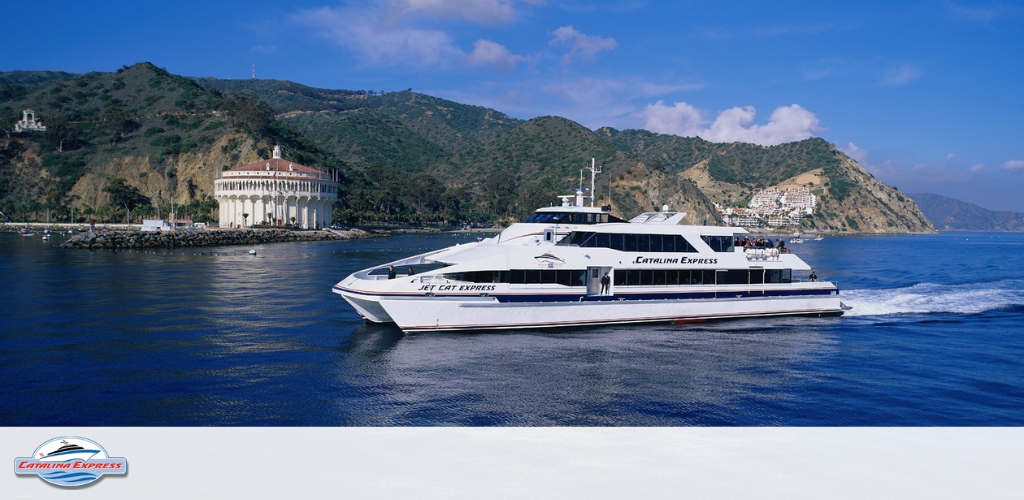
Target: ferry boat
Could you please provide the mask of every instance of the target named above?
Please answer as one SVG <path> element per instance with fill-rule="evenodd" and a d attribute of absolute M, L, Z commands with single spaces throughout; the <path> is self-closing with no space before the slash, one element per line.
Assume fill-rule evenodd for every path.
<path fill-rule="evenodd" d="M 39 461 L 44 462 L 65 462 L 75 460 L 87 461 L 101 450 L 90 449 L 86 449 L 79 445 L 70 443 L 65 440 L 61 440 L 62 446 L 40 458 Z"/>
<path fill-rule="evenodd" d="M 522 222 L 513 224 L 491 238 L 416 255 L 355 272 L 333 286 L 333 292 L 339 294 L 366 320 L 377 323 L 395 323 L 403 332 L 539 328 L 660 322 L 687 322 L 714 319 L 790 315 L 835 316 L 847 311 L 835 283 L 796 278 L 812 270 L 803 260 L 784 249 L 745 249 L 735 243 L 749 234 L 743 228 L 680 225 L 686 214 L 668 211 L 644 213 L 628 221 L 610 215 L 610 207 L 594 207 L 594 199 L 581 188 L 572 195 L 562 196 L 562 206 L 540 208 Z M 591 190 L 599 169 L 591 163 Z"/>

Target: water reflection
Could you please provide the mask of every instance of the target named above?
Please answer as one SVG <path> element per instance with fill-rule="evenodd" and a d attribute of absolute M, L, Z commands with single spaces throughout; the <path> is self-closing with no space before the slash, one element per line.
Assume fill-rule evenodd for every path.
<path fill-rule="evenodd" d="M 322 243 L 295 243 L 258 246 L 255 258 L 242 247 L 113 252 L 68 250 L 7 238 L 0 242 L 0 273 L 19 286 L 0 289 L 5 308 L 0 309 L 0 377 L 19 383 L 0 385 L 0 400 L 17 402 L 0 409 L 0 425 L 758 425 L 777 423 L 791 413 L 793 394 L 824 376 L 837 344 L 835 319 L 786 318 L 676 326 L 670 324 L 534 331 L 402 334 L 395 326 L 366 323 L 330 289 L 347 274 L 395 258 L 477 239 L 476 235 L 435 237 L 418 236 Z M 59 411 L 66 401 L 75 401 L 76 412 Z M 49 377 L 49 373 L 74 373 L 75 377 Z"/>
<path fill-rule="evenodd" d="M 727 425 L 764 422 L 769 407 L 786 403 L 789 390 L 815 381 L 807 366 L 824 363 L 838 342 L 833 335 L 818 329 L 829 321 L 799 318 L 750 321 L 725 321 L 696 326 L 655 325 L 594 328 L 584 330 L 496 332 L 473 334 L 419 334 L 402 337 L 397 328 L 372 325 L 358 326 L 337 360 L 348 390 L 366 396 L 381 394 L 386 396 L 363 411 L 345 401 L 336 408 L 343 423 L 361 425 Z M 353 385 L 352 371 L 358 371 L 363 381 Z M 347 356 L 356 351 L 358 359 Z"/>

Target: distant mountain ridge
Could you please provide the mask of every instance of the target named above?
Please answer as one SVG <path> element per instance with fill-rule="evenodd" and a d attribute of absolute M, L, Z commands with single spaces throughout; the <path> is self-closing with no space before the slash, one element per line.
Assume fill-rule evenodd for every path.
<path fill-rule="evenodd" d="M 459 103 L 406 90 L 387 93 L 318 89 L 283 80 L 224 80 L 176 76 L 147 62 L 113 72 L 78 75 L 56 72 L 0 72 L 0 120 L 7 127 L 19 118 L 20 109 L 32 108 L 48 127 L 46 133 L 0 135 L 0 211 L 17 214 L 36 213 L 43 208 L 67 211 L 70 206 L 112 219 L 121 205 L 110 198 L 110 185 L 120 183 L 154 202 L 189 204 L 212 199 L 213 181 L 223 169 L 268 158 L 273 145 L 283 145 L 287 159 L 330 172 L 342 185 L 335 214 L 349 222 L 471 221 L 518 220 L 580 184 L 580 172 L 592 157 L 603 169 L 597 181 L 597 205 L 610 205 L 614 214 L 625 218 L 666 205 L 689 214 L 686 223 L 722 223 L 714 206 L 742 199 L 765 187 L 791 186 L 808 187 L 819 196 L 818 210 L 799 229 L 824 232 L 875 233 L 927 232 L 934 229 L 911 199 L 878 181 L 832 144 L 817 138 L 769 147 L 739 143 L 724 144 L 639 130 L 591 129 L 556 115 L 520 120 L 488 108 Z M 131 212 L 133 216 L 148 210 L 145 204 Z"/>
<path fill-rule="evenodd" d="M 1008 211 L 994 211 L 966 202 L 931 193 L 919 193 L 906 195 L 913 199 L 938 230 L 951 231 L 1002 231 L 1013 232 L 1024 231 L 1024 213 Z"/>

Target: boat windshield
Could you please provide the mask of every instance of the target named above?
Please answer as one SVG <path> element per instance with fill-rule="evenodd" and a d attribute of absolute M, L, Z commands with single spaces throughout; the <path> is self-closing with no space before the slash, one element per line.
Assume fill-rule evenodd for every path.
<path fill-rule="evenodd" d="M 556 224 L 595 224 L 613 222 L 626 222 L 607 213 L 565 212 L 536 212 L 522 222 L 527 223 Z"/>

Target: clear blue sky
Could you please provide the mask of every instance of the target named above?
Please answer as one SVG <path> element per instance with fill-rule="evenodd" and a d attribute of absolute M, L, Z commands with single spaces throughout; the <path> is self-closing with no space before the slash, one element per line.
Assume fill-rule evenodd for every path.
<path fill-rule="evenodd" d="M 285 79 L 316 87 L 391 91 L 408 89 L 461 102 L 494 108 L 521 119 L 558 114 L 590 127 L 641 128 L 726 142 L 737 140 L 771 145 L 817 135 L 839 146 L 879 179 L 906 192 L 934 192 L 997 210 L 1024 210 L 1024 3 L 955 1 L 875 2 L 681 1 L 677 2 L 541 0 L 422 0 L 259 2 L 16 2 L 5 5 L 0 22 L 5 41 L 0 70 L 110 71 L 145 60 L 179 75 L 249 79 L 254 60 L 258 78 Z"/>

